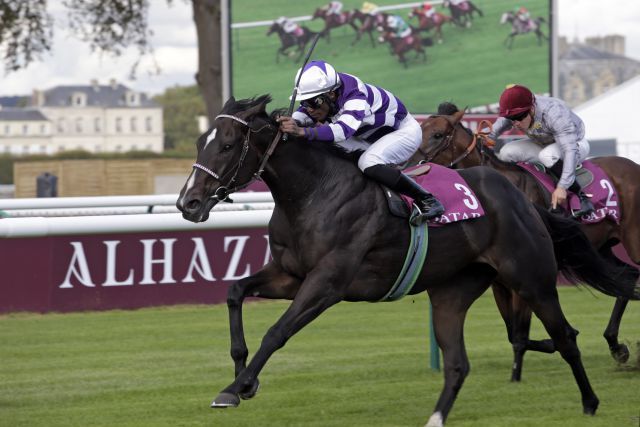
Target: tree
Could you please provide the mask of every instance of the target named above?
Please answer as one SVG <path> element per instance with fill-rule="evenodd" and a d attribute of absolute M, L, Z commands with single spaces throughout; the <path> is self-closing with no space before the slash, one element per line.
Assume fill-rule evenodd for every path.
<path fill-rule="evenodd" d="M 62 4 L 68 11 L 70 30 L 80 39 L 88 43 L 93 50 L 120 55 L 125 48 L 132 46 L 138 48 L 139 58 L 153 52 L 149 40 L 152 33 L 147 21 L 150 0 L 63 0 Z M 46 10 L 47 0 L 0 0 L 0 54 L 4 60 L 6 72 L 16 71 L 41 58 L 42 54 L 52 50 L 53 20 Z M 208 116 L 211 122 L 221 108 L 222 102 L 221 13 L 221 0 L 191 0 L 198 43 L 198 69 L 195 78 L 206 106 Z M 138 61 L 131 70 L 135 74 Z M 174 0 L 166 0 L 170 4 Z"/>

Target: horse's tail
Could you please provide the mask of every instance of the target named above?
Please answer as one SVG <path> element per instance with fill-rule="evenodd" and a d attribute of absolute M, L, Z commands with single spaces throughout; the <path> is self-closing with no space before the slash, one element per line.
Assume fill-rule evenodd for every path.
<path fill-rule="evenodd" d="M 616 265 L 608 261 L 599 254 L 589 241 L 577 222 L 551 213 L 541 206 L 535 205 L 536 209 L 543 221 L 553 241 L 554 251 L 559 270 L 570 283 L 577 284 L 584 283 L 605 294 L 616 297 L 622 297 L 628 299 L 640 299 L 640 287 L 635 284 L 638 275 L 636 270 L 629 266 L 621 264 Z"/>

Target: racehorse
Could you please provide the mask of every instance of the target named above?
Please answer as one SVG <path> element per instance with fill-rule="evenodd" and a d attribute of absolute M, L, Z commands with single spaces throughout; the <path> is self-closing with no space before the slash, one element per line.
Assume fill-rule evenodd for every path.
<path fill-rule="evenodd" d="M 517 35 L 531 33 L 529 32 L 534 32 L 537 37 L 538 45 L 542 45 L 543 40 L 548 40 L 548 37 L 541 31 L 542 23 L 546 22 L 543 17 L 538 17 L 534 19 L 529 19 L 529 22 L 524 22 L 516 17 L 515 13 L 509 11 L 502 14 L 500 22 L 501 24 L 510 23 L 512 27 L 510 33 L 506 38 L 503 43 L 509 49 L 511 49 L 513 44 L 514 39 Z"/>
<path fill-rule="evenodd" d="M 212 403 L 212 407 L 236 407 L 244 399 L 254 397 L 259 385 L 258 376 L 270 357 L 298 332 L 332 306 L 342 301 L 379 301 L 387 294 L 403 265 L 411 233 L 407 220 L 390 214 L 383 188 L 362 174 L 352 158 L 333 144 L 314 142 L 292 136 L 285 142 L 281 142 L 276 117 L 282 110 L 267 114 L 265 108 L 271 97 L 265 94 L 257 98 L 237 101 L 231 97 L 214 121 L 212 128 L 198 138 L 196 162 L 176 204 L 185 219 L 194 222 L 207 221 L 211 207 L 260 176 L 271 190 L 275 205 L 268 229 L 272 260 L 258 272 L 231 285 L 227 300 L 230 321 L 231 355 L 235 365 L 235 380 L 221 391 Z M 462 192 L 484 207 L 485 216 L 430 229 L 428 245 L 432 248 L 410 294 L 428 291 L 433 308 L 433 320 L 437 341 L 444 354 L 444 386 L 428 426 L 442 426 L 469 371 L 469 364 L 464 345 L 463 324 L 468 307 L 496 280 L 524 297 L 545 325 L 565 361 L 570 365 L 581 394 L 584 413 L 594 414 L 599 403 L 585 372 L 572 328 L 563 315 L 555 286 L 557 270 L 555 249 L 562 269 L 573 271 L 590 283 L 617 274 L 597 254 L 572 222 L 555 217 L 542 209 L 538 210 L 500 174 L 489 168 L 480 167 L 459 172 L 469 186 Z M 266 333 L 257 351 L 247 365 L 248 351 L 244 335 L 242 305 L 247 296 L 292 300 L 291 305 Z M 610 279 L 611 293 L 625 295 L 633 291 Z"/>
<path fill-rule="evenodd" d="M 417 153 L 409 160 L 408 165 L 415 164 L 425 160 L 456 168 L 462 168 L 485 165 L 493 168 L 505 176 L 533 202 L 548 208 L 551 200 L 550 194 L 527 172 L 512 163 L 504 162 L 498 159 L 492 149 L 488 148 L 482 135 L 474 134 L 461 124 L 464 113 L 451 103 L 442 103 L 439 108 L 438 115 L 427 118 L 421 125 L 423 132 L 423 142 Z M 614 156 L 590 159 L 605 171 L 617 191 L 622 217 L 619 224 L 607 219 L 600 222 L 582 225 L 583 230 L 593 245 L 604 257 L 617 264 L 623 263 L 613 255 L 612 247 L 621 242 L 633 263 L 640 264 L 640 224 L 638 220 L 640 213 L 640 166 L 628 159 Z M 520 381 L 524 354 L 528 350 L 552 353 L 556 350 L 551 340 L 534 341 L 529 339 L 531 311 L 519 295 L 502 286 L 494 285 L 493 290 L 496 301 L 507 328 L 508 335 L 514 351 L 514 362 L 512 370 L 512 381 Z M 604 335 L 613 358 L 622 364 L 629 359 L 629 351 L 626 345 L 618 342 L 620 322 L 628 301 L 626 298 L 617 298 Z M 633 268 L 630 272 L 637 277 L 639 272 Z"/>
<path fill-rule="evenodd" d="M 483 17 L 483 12 L 469 0 L 464 2 L 459 5 L 455 5 L 448 0 L 443 1 L 443 7 L 449 8 L 453 22 L 457 25 L 461 27 L 471 27 L 473 19 L 473 11 L 477 12 L 480 17 Z"/>
<path fill-rule="evenodd" d="M 298 62 L 301 58 L 309 41 L 317 34 L 304 26 L 300 26 L 300 33 L 296 34 L 286 33 L 280 24 L 274 22 L 266 33 L 267 37 L 274 33 L 277 33 L 281 42 L 281 46 L 276 53 L 276 63 L 278 63 L 280 55 L 287 56 L 285 51 L 290 48 L 295 46 L 298 51 L 298 55 L 295 61 Z"/>
<path fill-rule="evenodd" d="M 408 14 L 409 18 L 417 17 L 419 22 L 418 30 L 423 31 L 430 31 L 431 29 L 435 29 L 436 36 L 438 41 L 438 43 L 442 43 L 443 39 L 442 34 L 442 28 L 443 24 L 453 22 L 452 18 L 448 16 L 438 12 L 434 13 L 433 17 L 429 17 L 422 13 L 422 8 L 415 8 Z"/>
<path fill-rule="evenodd" d="M 420 37 L 419 33 L 416 29 L 412 27 L 412 34 L 406 37 L 396 37 L 393 31 L 383 31 L 378 38 L 381 43 L 388 42 L 391 48 L 391 54 L 397 56 L 400 63 L 406 68 L 408 68 L 408 62 L 405 56 L 406 53 L 413 50 L 416 52 L 416 59 L 422 57 L 424 62 L 426 59 L 426 52 L 422 46 L 432 46 L 433 42 L 430 37 L 424 38 Z"/>
<path fill-rule="evenodd" d="M 374 15 L 367 14 L 358 9 L 356 9 L 351 12 L 349 19 L 351 24 L 356 25 L 356 21 L 361 22 L 356 33 L 356 37 L 351 44 L 353 46 L 359 41 L 364 33 L 367 33 L 371 41 L 373 47 L 375 47 L 375 40 L 372 32 L 379 26 L 387 20 L 388 14 L 381 12 L 379 12 Z"/>
<path fill-rule="evenodd" d="M 325 23 L 325 28 L 321 31 L 322 37 L 326 38 L 328 43 L 330 40 L 330 32 L 332 29 L 340 27 L 344 25 L 350 25 L 357 34 L 358 28 L 355 24 L 350 18 L 351 12 L 347 11 L 342 12 L 339 14 L 327 14 L 327 9 L 320 7 L 322 8 L 317 8 L 312 16 L 312 20 L 319 18 L 323 19 Z"/>

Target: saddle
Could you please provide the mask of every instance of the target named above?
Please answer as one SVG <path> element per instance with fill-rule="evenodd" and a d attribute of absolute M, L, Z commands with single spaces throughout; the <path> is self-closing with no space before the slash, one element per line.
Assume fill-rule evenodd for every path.
<path fill-rule="evenodd" d="M 403 218 L 409 218 L 411 212 L 408 206 L 399 194 L 382 185 L 387 201 L 389 210 L 392 215 Z M 406 172 L 405 174 L 413 178 L 423 175 L 428 174 L 431 168 L 431 166 L 427 164 L 423 164 Z"/>
<path fill-rule="evenodd" d="M 580 187 L 584 189 L 592 183 L 594 179 L 594 175 L 591 171 L 584 167 L 581 164 L 577 166 L 575 173 L 576 180 L 580 186 Z M 552 180 L 554 185 L 557 185 L 559 178 L 549 171 L 543 164 L 539 163 L 533 163 L 532 165 L 539 171 L 549 176 Z"/>

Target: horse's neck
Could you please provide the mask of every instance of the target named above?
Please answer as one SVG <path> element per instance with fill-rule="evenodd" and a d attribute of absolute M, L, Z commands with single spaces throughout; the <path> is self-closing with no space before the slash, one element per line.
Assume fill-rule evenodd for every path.
<path fill-rule="evenodd" d="M 281 144 L 269 161 L 265 170 L 264 180 L 271 191 L 277 205 L 287 208 L 297 210 L 313 209 L 314 203 L 325 203 L 330 200 L 342 203 L 339 199 L 345 194 L 341 189 L 347 185 L 352 186 L 359 180 L 364 180 L 364 177 L 354 164 L 322 149 L 305 146 L 309 142 L 292 140 Z"/>

